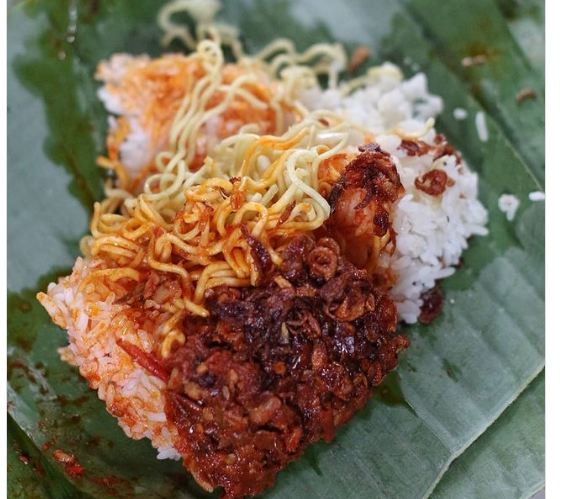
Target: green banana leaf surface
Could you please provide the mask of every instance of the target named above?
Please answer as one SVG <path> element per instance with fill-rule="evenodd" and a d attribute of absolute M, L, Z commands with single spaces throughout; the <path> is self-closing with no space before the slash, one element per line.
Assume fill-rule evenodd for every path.
<path fill-rule="evenodd" d="M 401 356 L 399 368 L 351 423 L 339 431 L 333 444 L 317 444 L 279 475 L 276 486 L 264 495 L 271 498 L 456 498 L 529 497 L 544 485 L 544 202 L 530 202 L 528 193 L 544 190 L 544 2 L 539 0 L 444 0 L 331 0 L 226 0 L 219 18 L 238 27 L 249 53 L 280 36 L 293 38 L 300 49 L 319 41 L 341 41 L 350 53 L 361 43 L 371 50 L 370 65 L 389 60 L 398 64 L 408 77 L 418 71 L 427 73 L 430 91 L 443 97 L 445 108 L 436 125 L 461 151 L 480 178 L 480 198 L 489 211 L 489 236 L 471 239 L 460 270 L 444 282 L 445 309 L 433 325 L 405 327 L 413 346 Z M 66 337 L 35 300 L 35 294 L 59 276 L 67 274 L 79 253 L 78 240 L 86 233 L 93 202 L 103 197 L 102 178 L 94 158 L 105 149 L 106 115 L 96 96 L 98 86 L 92 78 L 98 61 L 118 52 L 158 54 L 162 52 L 155 16 L 163 2 L 151 0 L 30 0 L 12 2 L 8 8 L 8 414 L 8 497 L 88 498 L 92 497 L 191 498 L 210 496 L 198 487 L 177 461 L 158 461 L 149 442 L 129 440 L 77 372 L 59 360 L 57 349 L 66 344 Z M 503 193 L 515 194 L 521 202 L 515 219 L 510 223 L 496 205 Z M 74 473 L 53 457 L 58 449 L 74 456 L 83 473 Z M 481 111 L 486 117 L 490 140 L 480 141 L 474 118 Z M 452 115 L 456 106 L 467 110 L 468 118 L 458 122 Z M 484 64 L 469 66 L 462 59 L 482 56 Z M 529 91 L 531 97 L 519 100 L 520 93 Z"/>

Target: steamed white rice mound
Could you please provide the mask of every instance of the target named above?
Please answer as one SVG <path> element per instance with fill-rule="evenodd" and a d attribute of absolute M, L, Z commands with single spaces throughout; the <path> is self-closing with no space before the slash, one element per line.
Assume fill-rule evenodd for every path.
<path fill-rule="evenodd" d="M 432 153 L 421 156 L 410 156 L 400 147 L 402 138 L 419 139 L 432 145 L 437 133 L 433 127 L 433 120 L 443 109 L 442 99 L 428 92 L 426 75 L 420 73 L 404 81 L 400 70 L 390 63 L 386 63 L 369 71 L 366 85 L 343 97 L 340 89 L 325 90 L 314 88 L 303 92 L 301 99 L 309 109 L 330 109 L 369 129 L 382 149 L 393 156 L 405 193 L 397 204 L 393 217 L 393 225 L 397 235 L 397 247 L 393 256 L 382 255 L 382 264 L 391 267 L 397 279 L 391 293 L 401 319 L 407 323 L 417 323 L 422 303 L 421 295 L 435 286 L 435 282 L 453 274 L 463 252 L 468 246 L 467 239 L 474 235 L 487 235 L 487 212 L 478 199 L 478 178 L 463 161 L 459 165 L 455 156 L 444 156 L 435 161 Z M 415 179 L 433 169 L 444 170 L 455 183 L 447 188 L 441 196 L 433 197 L 415 188 Z"/>

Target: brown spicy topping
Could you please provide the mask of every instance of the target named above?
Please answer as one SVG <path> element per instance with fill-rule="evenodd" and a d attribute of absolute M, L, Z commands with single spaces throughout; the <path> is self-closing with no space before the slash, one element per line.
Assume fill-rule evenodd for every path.
<path fill-rule="evenodd" d="M 462 162 L 462 158 L 459 152 L 450 144 L 448 142 L 446 138 L 443 134 L 437 134 L 434 140 L 435 146 L 433 150 L 434 152 L 434 161 L 444 156 L 454 156 L 456 159 L 456 163 L 459 164 Z"/>
<path fill-rule="evenodd" d="M 335 253 L 327 247 L 322 246 L 318 246 L 309 253 L 307 257 L 307 261 L 310 272 L 313 277 L 327 280 L 333 277 L 337 269 L 338 259 L 338 253 Z"/>
<path fill-rule="evenodd" d="M 525 102 L 523 101 L 536 99 L 537 96 L 536 92 L 532 89 L 528 88 L 524 88 L 517 93 L 516 97 L 516 101 L 519 105 Z"/>
<path fill-rule="evenodd" d="M 414 183 L 416 188 L 432 196 L 439 196 L 446 190 L 447 186 L 451 186 L 454 185 L 454 180 L 449 177 L 444 171 L 438 169 L 434 169 L 427 172 L 420 177 L 416 179 Z"/>
<path fill-rule="evenodd" d="M 296 204 L 296 201 L 293 200 L 292 202 L 288 204 L 281 214 L 278 220 L 276 225 L 277 227 L 283 224 L 289 219 L 290 215 Z"/>
<path fill-rule="evenodd" d="M 231 206 L 234 210 L 238 210 L 242 206 L 245 201 L 245 195 L 244 191 L 240 189 L 240 177 L 230 177 L 229 180 L 233 187 L 232 192 L 230 195 L 230 200 Z"/>
<path fill-rule="evenodd" d="M 259 284 L 267 278 L 268 274 L 272 271 L 273 265 L 272 258 L 267 250 L 261 242 L 250 234 L 246 226 L 242 226 L 241 228 L 243 235 L 249 246 L 251 255 L 259 274 Z"/>
<path fill-rule="evenodd" d="M 443 307 L 444 297 L 440 287 L 437 286 L 422 294 L 423 303 L 421 307 L 421 312 L 419 316 L 419 322 L 426 325 L 430 324 L 441 314 Z"/>
<path fill-rule="evenodd" d="M 408 156 L 422 156 L 429 153 L 433 155 L 433 159 L 436 160 L 444 156 L 455 156 L 457 163 L 458 164 L 462 162 L 461 156 L 447 140 L 443 134 L 437 134 L 434 139 L 434 144 L 432 145 L 420 140 L 403 140 L 399 148 L 405 151 Z"/>
<path fill-rule="evenodd" d="M 428 153 L 433 147 L 422 141 L 402 140 L 401 144 L 399 147 L 405 151 L 408 156 L 421 156 Z"/>
<path fill-rule="evenodd" d="M 363 45 L 356 47 L 350 59 L 347 69 L 348 73 L 353 73 L 357 69 L 369 58 L 370 52 L 367 46 Z"/>
<path fill-rule="evenodd" d="M 309 445 L 321 439 L 329 442 L 334 436 L 336 428 L 350 419 L 367 401 L 373 390 L 396 365 L 398 352 L 408 347 L 408 340 L 396 334 L 396 309 L 383 292 L 374 287 L 366 272 L 355 267 L 344 258 L 333 239 L 323 238 L 316 241 L 311 236 L 298 236 L 281 252 L 284 263 L 268 285 L 257 288 L 214 288 L 208 292 L 207 307 L 211 314 L 210 318 L 188 318 L 185 322 L 186 344 L 167 359 L 167 365 L 172 371 L 166 398 L 167 418 L 177 428 L 180 438 L 177 447 L 184 457 L 186 466 L 206 488 L 223 487 L 227 498 L 257 494 L 273 484 L 277 473 L 290 462 L 298 458 Z"/>

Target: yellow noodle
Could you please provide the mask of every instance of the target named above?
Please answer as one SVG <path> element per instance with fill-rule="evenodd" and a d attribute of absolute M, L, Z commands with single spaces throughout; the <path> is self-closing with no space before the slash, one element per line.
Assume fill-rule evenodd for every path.
<path fill-rule="evenodd" d="M 194 50 L 186 60 L 199 70 L 188 82 L 168 132 L 166 150 L 157 155 L 147 177 L 140 177 L 141 192 L 137 194 L 118 158 L 113 155 L 99 160 L 100 165 L 116 172 L 118 181 L 105 187 L 107 200 L 95 204 L 90 237 L 82 240 L 83 251 L 102 259 L 111 266 L 98 276 L 115 281 L 121 278 L 139 279 L 139 270 L 175 274 L 181 282 L 182 295 L 158 307 L 171 315 L 162 329 L 160 351 L 164 358 L 178 345 L 183 344 L 182 320 L 186 314 L 208 317 L 204 302 L 206 290 L 220 286 L 244 287 L 260 283 L 260 268 L 253 258 L 246 234 L 256 238 L 269 254 L 274 265 L 280 265 L 282 249 L 295 234 L 317 230 L 330 217 L 330 206 L 325 197 L 341 173 L 331 165 L 319 180 L 320 165 L 361 142 L 366 131 L 329 111 L 308 111 L 296 98 L 302 90 L 318 84 L 318 74 L 328 75 L 329 85 L 336 88 L 338 71 L 346 66 L 346 58 L 341 45 L 317 44 L 299 54 L 291 40 L 278 39 L 251 58 L 243 53 L 235 31 L 231 27 L 213 22 L 219 3 L 213 0 L 176 0 L 166 4 L 159 13 L 159 23 L 164 32 L 163 44 L 178 39 Z M 242 123 L 237 133 L 214 143 L 204 132 L 208 127 L 229 125 L 221 119 L 234 106 L 265 114 L 275 135 L 265 135 L 258 123 Z M 185 11 L 197 22 L 194 37 L 185 26 L 174 23 L 173 15 Z M 221 47 L 222 43 L 231 46 L 237 59 L 230 78 Z M 375 242 L 375 252 L 391 244 L 390 234 Z M 191 171 L 192 166 L 205 151 L 209 152 L 199 170 Z M 277 285 L 285 287 L 291 283 L 277 278 Z"/>

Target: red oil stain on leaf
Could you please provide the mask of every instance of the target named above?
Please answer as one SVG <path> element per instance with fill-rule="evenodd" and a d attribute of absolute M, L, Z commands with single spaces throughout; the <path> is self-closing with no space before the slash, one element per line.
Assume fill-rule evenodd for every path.
<path fill-rule="evenodd" d="M 59 449 L 58 449 L 53 452 L 53 458 L 58 462 L 64 465 L 64 468 L 67 474 L 72 477 L 78 477 L 84 473 L 84 468 L 77 462 L 76 458 L 73 454 L 69 454 Z"/>
<path fill-rule="evenodd" d="M 110 476 L 89 477 L 88 478 L 90 481 L 108 490 L 108 492 L 114 492 L 115 487 L 125 484 L 127 480 L 120 478 L 113 475 L 108 475 Z"/>

